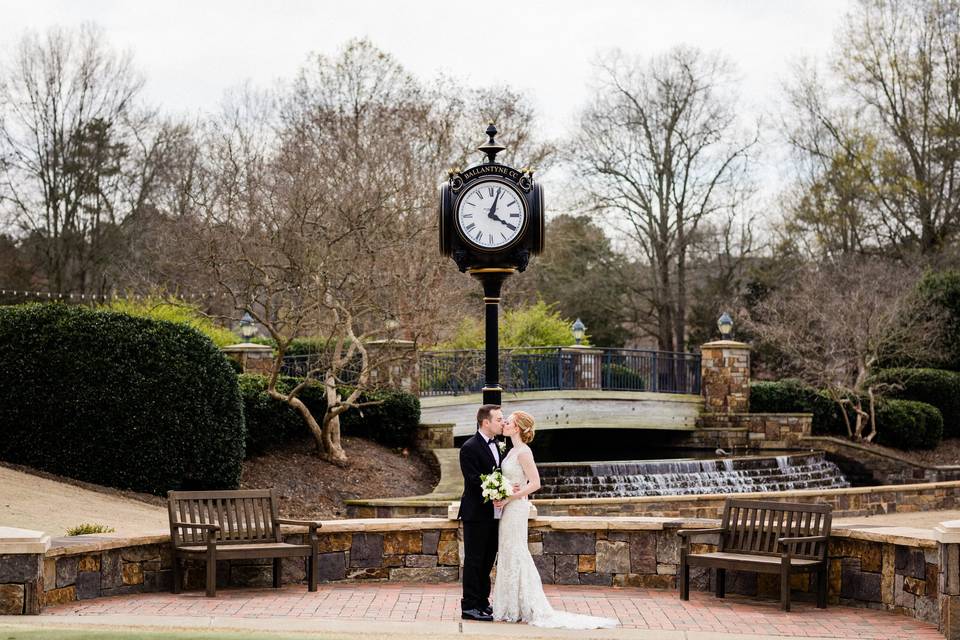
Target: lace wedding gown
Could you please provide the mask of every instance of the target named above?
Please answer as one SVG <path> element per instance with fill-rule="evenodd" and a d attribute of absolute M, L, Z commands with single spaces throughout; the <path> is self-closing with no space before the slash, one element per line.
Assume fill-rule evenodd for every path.
<path fill-rule="evenodd" d="M 528 548 L 528 519 L 529 509 L 527 497 L 509 502 L 504 508 L 499 526 L 499 536 L 496 578 L 492 596 L 493 618 L 498 621 L 525 622 L 538 627 L 577 629 L 611 628 L 619 625 L 617 620 L 564 612 L 553 610 L 544 593 L 541 579 Z M 504 477 L 512 484 L 526 485 L 527 479 L 518 458 L 521 453 L 530 449 L 525 444 L 511 450 L 503 461 L 501 467 Z"/>

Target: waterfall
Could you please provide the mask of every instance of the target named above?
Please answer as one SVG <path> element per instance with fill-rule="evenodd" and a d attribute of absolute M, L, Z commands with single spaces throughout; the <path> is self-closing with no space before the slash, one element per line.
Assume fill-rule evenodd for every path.
<path fill-rule="evenodd" d="M 850 485 L 835 464 L 827 460 L 822 452 L 793 455 L 696 460 L 691 459 L 584 463 L 552 463 L 539 465 L 542 487 L 537 496 L 543 498 L 581 498 L 722 493 L 739 493 L 846 487 Z"/>

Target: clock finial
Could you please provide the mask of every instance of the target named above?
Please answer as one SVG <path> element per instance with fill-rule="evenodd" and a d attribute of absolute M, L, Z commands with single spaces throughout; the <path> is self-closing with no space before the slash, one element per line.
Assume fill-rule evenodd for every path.
<path fill-rule="evenodd" d="M 487 155 L 487 163 L 495 163 L 497 154 L 505 149 L 505 146 L 495 141 L 495 136 L 498 132 L 497 128 L 491 120 L 485 132 L 488 137 L 488 141 L 478 147 L 477 150 Z"/>

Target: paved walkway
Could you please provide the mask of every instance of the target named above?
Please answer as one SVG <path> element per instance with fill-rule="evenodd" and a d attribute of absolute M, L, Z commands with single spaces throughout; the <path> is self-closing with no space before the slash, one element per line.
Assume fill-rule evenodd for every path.
<path fill-rule="evenodd" d="M 689 602 L 681 602 L 674 591 L 549 585 L 546 592 L 555 608 L 619 619 L 621 628 L 586 633 L 536 629 L 520 624 L 459 622 L 460 585 L 364 584 L 321 585 L 317 593 L 310 593 L 302 586 L 289 586 L 282 589 L 224 589 L 213 599 L 205 598 L 201 592 L 149 594 L 103 598 L 50 607 L 35 622 L 50 624 L 87 624 L 211 628 L 236 628 L 252 630 L 372 633 L 379 635 L 465 635 L 551 637 L 668 638 L 852 638 L 882 640 L 943 640 L 935 627 L 892 612 L 836 606 L 821 610 L 800 601 L 789 614 L 781 612 L 776 601 L 735 597 L 719 600 L 707 593 L 693 593 Z"/>

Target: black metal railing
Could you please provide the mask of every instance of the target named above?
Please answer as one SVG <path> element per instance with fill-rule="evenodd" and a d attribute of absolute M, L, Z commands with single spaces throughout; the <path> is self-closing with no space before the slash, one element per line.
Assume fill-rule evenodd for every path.
<path fill-rule="evenodd" d="M 565 347 L 500 349 L 500 385 L 508 392 L 585 389 L 700 394 L 701 359 L 699 354 L 649 350 L 608 348 L 581 350 Z M 480 350 L 460 350 L 456 351 L 425 351 L 419 353 L 420 396 L 456 395 L 480 392 L 484 385 L 484 352 Z"/>

